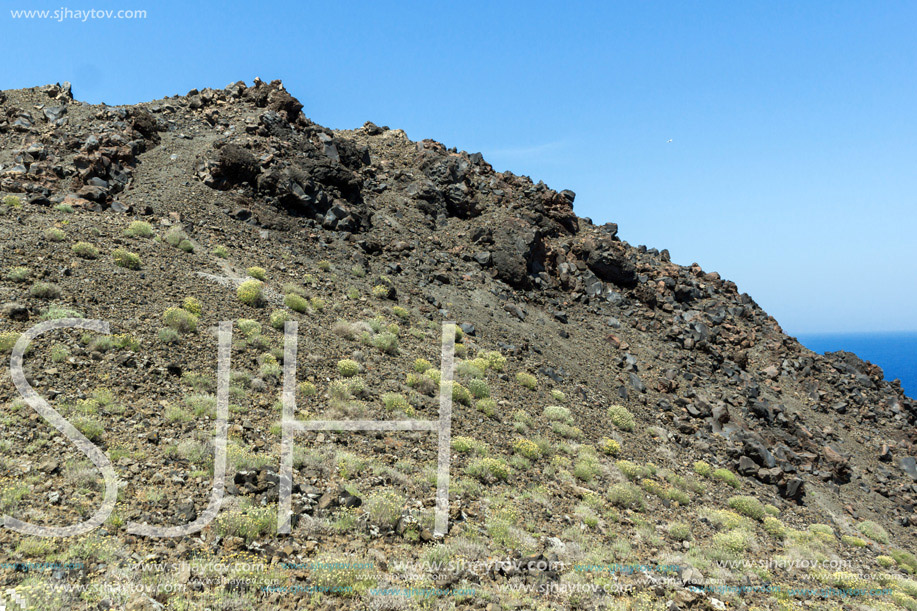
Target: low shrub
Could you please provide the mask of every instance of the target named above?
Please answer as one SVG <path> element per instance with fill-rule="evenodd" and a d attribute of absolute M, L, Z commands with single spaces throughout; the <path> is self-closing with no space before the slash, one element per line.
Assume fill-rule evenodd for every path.
<path fill-rule="evenodd" d="M 126 228 L 124 234 L 130 237 L 147 238 L 153 237 L 154 233 L 152 226 L 148 223 L 143 221 L 134 221 L 129 224 L 127 230 Z"/>
<path fill-rule="evenodd" d="M 261 267 L 257 266 L 254 266 L 247 268 L 246 273 L 251 277 L 261 281 L 267 281 L 267 273 L 265 269 Z"/>
<path fill-rule="evenodd" d="M 294 293 L 290 293 L 285 295 L 284 301 L 285 305 L 292 310 L 299 313 L 306 313 L 309 309 L 309 301 L 301 295 Z"/>
<path fill-rule="evenodd" d="M 10 269 L 6 276 L 8 280 L 15 282 L 25 282 L 29 277 L 32 271 L 27 267 L 22 266 L 18 266 Z"/>
<path fill-rule="evenodd" d="M 287 321 L 291 319 L 290 314 L 284 310 L 275 310 L 270 314 L 269 323 L 272 328 L 280 330 L 283 330 Z"/>
<path fill-rule="evenodd" d="M 82 258 L 89 259 L 96 259 L 99 255 L 98 249 L 93 245 L 86 242 L 78 242 L 71 247 L 74 254 Z"/>
<path fill-rule="evenodd" d="M 712 471 L 712 478 L 719 480 L 736 489 L 741 488 L 741 483 L 738 477 L 728 469 L 722 468 Z"/>
<path fill-rule="evenodd" d="M 857 526 L 857 530 L 868 538 L 876 542 L 884 544 L 888 544 L 890 539 L 887 531 L 882 526 L 875 522 L 867 520 L 859 523 Z"/>
<path fill-rule="evenodd" d="M 532 375 L 525 372 L 519 372 L 516 376 L 517 383 L 526 388 L 530 390 L 535 390 L 537 386 L 537 381 L 536 377 Z"/>
<path fill-rule="evenodd" d="M 683 522 L 673 522 L 668 525 L 667 530 L 668 534 L 673 540 L 682 542 L 683 541 L 688 541 L 692 539 L 692 530 L 690 526 Z"/>
<path fill-rule="evenodd" d="M 198 321 L 198 317 L 194 314 L 182 308 L 169 307 L 163 315 L 163 323 L 168 327 L 180 333 L 194 333 L 197 329 Z"/>
<path fill-rule="evenodd" d="M 63 242 L 66 238 L 66 233 L 60 229 L 52 227 L 45 230 L 44 235 L 47 239 L 53 242 Z"/>
<path fill-rule="evenodd" d="M 733 496 L 727 500 L 728 506 L 738 513 L 759 521 L 763 519 L 766 514 L 763 504 L 756 498 L 749 496 Z"/>
<path fill-rule="evenodd" d="M 622 509 L 629 509 L 637 511 L 642 511 L 645 506 L 644 494 L 642 489 L 632 484 L 626 483 L 619 483 L 610 487 L 607 494 L 608 499 L 611 504 Z"/>
<path fill-rule="evenodd" d="M 344 359 L 337 362 L 337 368 L 340 375 L 347 378 L 355 376 L 360 372 L 360 365 L 356 361 L 349 359 Z"/>
<path fill-rule="evenodd" d="M 409 409 L 410 405 L 405 397 L 398 393 L 384 393 L 382 397 L 383 404 L 388 411 L 400 411 L 405 412 Z"/>
<path fill-rule="evenodd" d="M 503 460 L 490 457 L 486 457 L 475 461 L 469 465 L 466 471 L 469 475 L 485 483 L 493 483 L 499 481 L 507 481 L 510 474 L 510 468 Z"/>
<path fill-rule="evenodd" d="M 55 284 L 44 282 L 35 282 L 30 288 L 29 292 L 32 297 L 44 299 L 58 299 L 61 295 L 61 289 Z"/>
<path fill-rule="evenodd" d="M 786 529 L 783 523 L 775 517 L 771 516 L 766 516 L 763 520 L 763 530 L 776 539 L 783 539 L 786 534 Z"/>
<path fill-rule="evenodd" d="M 561 406 L 548 406 L 543 409 L 543 414 L 546 419 L 550 421 L 556 421 L 567 422 L 571 420 L 570 410 Z"/>
<path fill-rule="evenodd" d="M 261 304 L 263 300 L 263 283 L 255 279 L 250 279 L 241 283 L 237 290 L 237 298 L 244 304 L 252 306 L 257 306 Z"/>
<path fill-rule="evenodd" d="M 202 306 L 201 302 L 197 299 L 193 297 L 186 297 L 183 301 L 182 308 L 187 311 L 196 316 L 200 316 L 202 312 Z"/>
<path fill-rule="evenodd" d="M 631 412 L 624 407 L 619 405 L 613 405 L 608 408 L 608 414 L 611 421 L 618 429 L 625 431 L 633 431 L 635 426 L 635 421 Z"/>
<path fill-rule="evenodd" d="M 530 460 L 536 460 L 542 457 L 542 453 L 540 447 L 532 441 L 524 438 L 520 438 L 515 440 L 513 444 L 513 451 L 516 453 L 521 455 Z"/>
<path fill-rule="evenodd" d="M 603 438 L 600 443 L 599 448 L 602 452 L 610 456 L 616 456 L 620 453 L 621 447 L 618 441 L 608 438 Z"/>
<path fill-rule="evenodd" d="M 136 254 L 123 249 L 119 248 L 112 251 L 112 256 L 115 264 L 120 267 L 132 270 L 139 270 L 141 267 L 141 258 Z"/>
<path fill-rule="evenodd" d="M 497 406 L 495 400 L 488 398 L 477 401 L 475 406 L 476 410 L 480 412 L 489 417 L 494 417 L 496 413 Z"/>

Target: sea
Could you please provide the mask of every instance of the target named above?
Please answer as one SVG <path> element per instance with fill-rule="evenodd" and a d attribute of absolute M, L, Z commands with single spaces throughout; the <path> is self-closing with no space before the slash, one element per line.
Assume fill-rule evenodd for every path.
<path fill-rule="evenodd" d="M 899 379 L 908 397 L 917 398 L 917 332 L 898 332 L 891 333 L 800 334 L 796 336 L 800 343 L 815 352 L 822 353 L 842 350 L 854 353 L 862 359 L 881 367 L 887 380 Z"/>

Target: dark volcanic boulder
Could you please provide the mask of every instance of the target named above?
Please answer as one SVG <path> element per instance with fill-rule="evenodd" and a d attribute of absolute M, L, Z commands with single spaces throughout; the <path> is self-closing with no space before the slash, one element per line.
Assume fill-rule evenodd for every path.
<path fill-rule="evenodd" d="M 544 262 L 545 250 L 541 233 L 538 229 L 519 219 L 511 219 L 498 227 L 493 231 L 494 246 L 491 259 L 498 278 L 510 285 L 519 288 L 526 288 L 531 285 L 530 274 L 536 274 L 544 270 Z"/>
<path fill-rule="evenodd" d="M 210 172 L 216 189 L 226 190 L 244 182 L 252 182 L 259 172 L 259 165 L 253 154 L 241 146 L 234 144 L 226 144 L 218 150 L 216 161 Z"/>
<path fill-rule="evenodd" d="M 623 253 L 614 248 L 607 249 L 599 247 L 589 253 L 586 262 L 590 269 L 602 280 L 623 287 L 631 288 L 637 285 L 637 278 L 636 269 L 633 263 L 625 257 Z"/>

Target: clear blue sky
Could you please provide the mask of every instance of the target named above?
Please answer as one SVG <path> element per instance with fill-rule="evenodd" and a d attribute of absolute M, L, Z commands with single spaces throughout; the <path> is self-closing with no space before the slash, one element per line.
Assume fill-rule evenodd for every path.
<path fill-rule="evenodd" d="M 615 221 L 628 242 L 669 249 L 676 263 L 696 262 L 737 282 L 792 333 L 917 329 L 914 304 L 917 300 L 917 43 L 917 4 L 910 2 L 433 2 L 187 2 L 135 0 L 85 2 L 5 1 L 0 27 L 4 51 L 0 88 L 13 88 L 70 80 L 78 99 L 113 104 L 132 103 L 241 80 L 281 78 L 314 121 L 336 128 L 353 128 L 368 120 L 404 129 L 413 140 L 430 137 L 469 151 L 481 151 L 498 170 L 508 169 L 577 192 L 576 211 L 599 222 Z M 146 9 L 146 20 L 90 20 L 84 23 L 12 19 L 8 9 L 61 8 Z"/>

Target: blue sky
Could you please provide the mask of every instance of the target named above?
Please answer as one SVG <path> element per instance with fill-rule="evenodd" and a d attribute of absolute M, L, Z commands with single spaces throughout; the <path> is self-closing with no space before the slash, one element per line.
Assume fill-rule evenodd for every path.
<path fill-rule="evenodd" d="M 280 78 L 304 104 L 307 117 L 333 128 L 352 128 L 368 120 L 404 129 L 412 139 L 432 138 L 468 151 L 480 151 L 496 167 L 577 191 L 576 211 L 598 222 L 615 221 L 627 242 L 669 249 L 678 264 L 696 262 L 737 282 L 791 333 L 917 329 L 913 303 L 917 302 L 917 124 L 914 104 L 917 99 L 917 4 L 904 2 L 401 2 L 293 2 L 257 3 L 125 0 L 78 3 L 13 0 L 0 15 L 0 39 L 5 43 L 0 88 L 14 88 L 70 80 L 77 99 L 113 104 L 132 103 L 240 80 Z M 12 19 L 8 9 L 61 9 L 146 9 L 147 19 L 68 21 Z"/>

